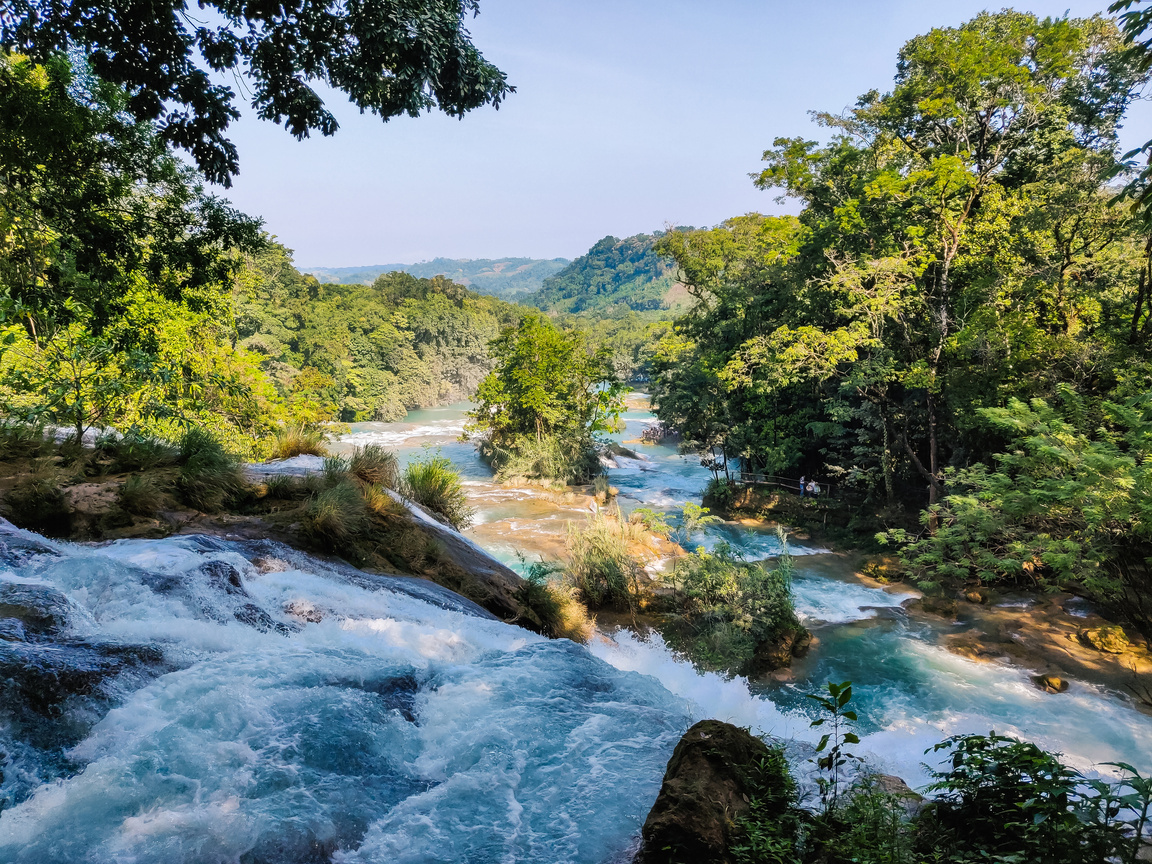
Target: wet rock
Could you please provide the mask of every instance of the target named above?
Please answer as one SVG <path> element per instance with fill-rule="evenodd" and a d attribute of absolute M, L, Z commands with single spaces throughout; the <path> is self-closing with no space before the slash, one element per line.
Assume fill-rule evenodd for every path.
<path fill-rule="evenodd" d="M 2 582 L 0 586 L 0 619 L 13 619 L 21 624 L 20 628 L 26 636 L 44 637 L 64 630 L 68 627 L 69 607 L 67 599 L 62 593 L 48 586 L 24 583 Z"/>
<path fill-rule="evenodd" d="M 734 823 L 748 811 L 753 788 L 746 768 L 769 755 L 766 745 L 746 731 L 724 722 L 708 719 L 692 726 L 678 744 L 669 762 L 658 797 L 643 826 L 642 847 L 636 859 L 637 864 L 671 864 L 675 862 L 729 862 L 728 848 Z"/>
<path fill-rule="evenodd" d="M 0 701 L 13 708 L 47 716 L 57 713 L 59 706 L 71 697 L 92 695 L 108 679 L 130 669 L 163 664 L 163 652 L 153 646 L 100 643 L 73 640 L 51 644 L 0 642 Z"/>
<path fill-rule="evenodd" d="M 756 647 L 754 655 L 744 671 L 747 675 L 755 677 L 788 667 L 794 657 L 803 657 L 812 645 L 812 637 L 808 630 L 790 631 L 773 640 L 762 642 Z"/>
<path fill-rule="evenodd" d="M 209 585 L 216 590 L 221 590 L 228 594 L 248 596 L 243 584 L 240 573 L 231 565 L 221 561 L 214 560 L 206 563 L 200 567 L 200 572 L 207 576 Z"/>
<path fill-rule="evenodd" d="M 283 572 L 292 569 L 290 563 L 282 559 L 270 556 L 260 556 L 251 560 L 253 565 L 260 573 Z"/>
<path fill-rule="evenodd" d="M 1053 694 L 1060 693 L 1067 691 L 1069 687 L 1068 681 L 1056 675 L 1048 674 L 1035 676 L 1032 679 L 1033 683 L 1042 691 Z"/>
<path fill-rule="evenodd" d="M 235 619 L 262 632 L 275 631 L 285 635 L 297 632 L 299 628 L 274 619 L 262 608 L 252 603 L 246 603 L 237 607 L 232 614 Z"/>
<path fill-rule="evenodd" d="M 965 591 L 965 598 L 968 602 L 981 605 L 988 603 L 988 596 L 986 592 L 976 589 Z"/>
<path fill-rule="evenodd" d="M 324 617 L 324 612 L 306 600 L 294 600 L 285 604 L 283 612 L 299 620 L 309 623 L 318 623 L 322 621 Z"/>
<path fill-rule="evenodd" d="M 920 609 L 924 612 L 946 618 L 955 618 L 957 613 L 957 603 L 956 599 L 952 597 L 932 595 L 926 595 L 919 600 Z"/>
<path fill-rule="evenodd" d="M 1085 645 L 1105 653 L 1116 654 L 1123 654 L 1130 646 L 1130 641 L 1123 629 L 1117 625 L 1095 628 L 1087 628 L 1079 631 L 1078 638 Z"/>
<path fill-rule="evenodd" d="M 14 618 L 0 618 L 0 640 L 9 641 L 26 641 L 27 635 L 22 621 Z"/>

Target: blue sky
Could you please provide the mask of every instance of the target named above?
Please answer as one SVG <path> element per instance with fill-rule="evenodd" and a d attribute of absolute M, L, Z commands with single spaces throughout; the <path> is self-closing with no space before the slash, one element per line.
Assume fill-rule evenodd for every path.
<path fill-rule="evenodd" d="M 961 0 L 865 0 L 798 3 L 793 0 L 567 0 L 481 0 L 481 15 L 468 25 L 479 48 L 519 89 L 499 110 L 479 109 L 459 121 L 434 114 L 383 122 L 371 115 L 361 115 L 336 93 L 328 100 L 342 127 L 335 137 L 296 141 L 280 128 L 247 115 L 231 128 L 240 151 L 241 173 L 229 195 L 242 210 L 259 216 L 305 267 L 417 262 L 435 257 L 576 257 L 604 235 L 628 236 L 674 224 L 710 225 L 746 211 L 777 212 L 772 193 L 756 191 L 748 177 L 775 136 L 817 135 L 808 110 L 842 110 L 868 89 L 890 87 L 897 51 L 905 40 L 934 26 L 956 25 L 992 4 Z M 1088 15 L 1105 10 L 1107 3 L 1034 0 L 1015 6 L 1042 15 Z M 1139 102 L 1130 114 L 1122 143 L 1134 145 L 1152 137 L 1152 105 Z"/>

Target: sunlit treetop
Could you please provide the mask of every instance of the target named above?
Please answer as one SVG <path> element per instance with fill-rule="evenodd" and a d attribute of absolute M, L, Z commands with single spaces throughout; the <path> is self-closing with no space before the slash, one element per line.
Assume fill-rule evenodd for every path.
<path fill-rule="evenodd" d="M 384 119 L 436 109 L 456 117 L 485 104 L 497 106 L 513 90 L 504 73 L 481 56 L 464 25 L 468 13 L 478 13 L 478 0 L 250 0 L 199 0 L 198 10 L 184 0 L 4 0 L 0 5 L 0 44 L 41 62 L 58 52 L 83 52 L 96 75 L 128 90 L 128 109 L 138 121 L 155 122 L 163 140 L 189 152 L 206 178 L 228 187 L 239 169 L 236 147 L 224 134 L 231 121 L 239 117 L 234 89 L 215 81 L 210 72 L 242 74 L 251 88 L 251 103 L 260 117 L 281 124 L 299 140 L 314 131 L 331 136 L 339 126 L 316 89 L 321 84 L 343 92 L 362 112 L 371 111 Z"/>

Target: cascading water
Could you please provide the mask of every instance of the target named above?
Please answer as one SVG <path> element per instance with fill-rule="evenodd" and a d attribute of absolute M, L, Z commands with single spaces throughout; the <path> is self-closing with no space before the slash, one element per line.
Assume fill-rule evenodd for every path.
<path fill-rule="evenodd" d="M 273 544 L 243 544 L 196 537 L 114 543 L 100 549 L 50 543 L 11 528 L 3 537 L 6 568 L 0 576 L 0 615 L 33 623 L 0 645 L 3 687 L 0 732 L 3 766 L 0 860 L 18 862 L 254 862 L 605 861 L 625 852 L 654 797 L 667 756 L 688 722 L 686 704 L 650 678 L 618 670 L 570 642 L 550 641 L 497 621 L 467 601 L 416 580 L 390 579 L 327 565 Z"/>
<path fill-rule="evenodd" d="M 716 717 L 803 743 L 817 740 L 808 727 L 811 709 L 805 696 L 829 681 L 852 680 L 865 737 L 860 749 L 876 767 L 898 774 L 913 784 L 926 781 L 925 750 L 948 735 L 991 731 L 1019 735 L 1063 754 L 1067 761 L 1084 770 L 1103 770 L 1101 762 L 1122 760 L 1152 772 L 1152 718 L 1138 711 L 1124 695 L 1074 680 L 1069 691 L 1054 698 L 1033 686 L 1029 670 L 968 660 L 941 647 L 952 625 L 915 622 L 898 605 L 909 596 L 898 589 L 870 588 L 851 578 L 842 564 L 818 550 L 790 544 L 798 569 L 793 585 L 799 613 L 821 642 L 808 659 L 795 664 L 793 681 L 757 683 L 700 673 L 666 648 L 658 636 L 642 639 L 624 630 L 589 647 L 594 654 L 620 669 L 639 671 L 657 678 L 669 691 L 687 700 L 692 718 Z M 515 567 L 515 549 L 535 546 L 539 535 L 562 536 L 566 520 L 584 516 L 559 504 L 543 513 L 533 497 L 540 491 L 502 489 L 491 484 L 491 473 L 467 444 L 456 441 L 466 404 L 411 414 L 406 424 L 365 424 L 354 427 L 345 444 L 389 440 L 405 459 L 419 454 L 424 446 L 440 446 L 462 469 L 479 504 L 477 540 Z M 625 412 L 626 429 L 616 438 L 639 451 L 641 459 L 618 458 L 608 474 L 624 512 L 643 506 L 670 512 L 690 501 L 698 502 L 710 475 L 695 457 L 679 454 L 674 447 L 631 444 L 655 418 L 645 410 Z M 692 543 L 709 547 L 724 539 L 753 560 L 780 553 L 775 533 L 726 524 L 694 537 Z M 498 519 L 516 529 L 496 537 L 483 528 Z"/>
<path fill-rule="evenodd" d="M 788 682 L 756 684 L 697 671 L 653 637 L 644 640 L 623 630 L 586 648 L 505 625 L 464 599 L 423 581 L 376 576 L 311 558 L 278 545 L 189 537 L 85 547 L 58 543 L 0 525 L 0 861 L 27 862 L 611 862 L 627 860 L 675 742 L 692 721 L 712 716 L 788 739 L 801 774 L 813 740 L 805 696 L 828 680 L 854 680 L 864 736 L 858 751 L 880 768 L 922 783 L 925 748 L 951 733 L 996 730 L 1034 739 L 1084 769 L 1115 758 L 1152 770 L 1152 721 L 1120 696 L 1080 682 L 1058 697 L 1036 691 L 1023 669 L 966 660 L 940 648 L 942 629 L 903 616 L 900 593 L 867 587 L 837 571 L 820 555 L 799 558 L 795 589 L 799 611 L 821 642 Z M 480 542 L 499 539 L 503 555 L 536 533 L 554 535 L 580 508 L 500 488 L 458 436 L 462 412 L 445 408 L 407 423 L 354 426 L 353 443 L 380 440 L 411 456 L 425 444 L 439 444 L 462 467 L 481 506 L 481 526 L 514 519 L 516 535 L 473 533 Z M 625 507 L 673 506 L 698 497 L 708 474 L 669 448 L 653 447 L 609 472 Z M 701 541 L 729 540 L 753 556 L 779 552 L 775 535 L 725 526 Z M 649 416 L 638 412 L 629 416 L 629 438 Z"/>

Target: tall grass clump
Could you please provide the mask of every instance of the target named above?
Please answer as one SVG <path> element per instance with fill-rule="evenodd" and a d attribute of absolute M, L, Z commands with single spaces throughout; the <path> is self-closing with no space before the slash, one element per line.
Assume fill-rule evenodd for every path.
<path fill-rule="evenodd" d="M 323 468 L 323 479 L 326 486 L 335 486 L 349 479 L 349 460 L 345 457 L 337 455 L 329 455 L 324 457 Z"/>
<path fill-rule="evenodd" d="M 31 474 L 23 479 L 5 495 L 4 505 L 8 519 L 19 527 L 52 536 L 66 536 L 71 532 L 73 517 L 72 510 L 61 487 L 62 476 L 50 457 L 43 457 L 33 462 Z"/>
<path fill-rule="evenodd" d="M 467 503 L 467 496 L 461 484 L 459 475 L 449 459 L 437 454 L 408 463 L 403 474 L 401 491 L 406 497 L 429 510 L 457 530 L 461 530 L 471 522 L 475 512 Z"/>
<path fill-rule="evenodd" d="M 523 584 L 517 593 L 517 599 L 538 618 L 542 634 L 554 638 L 567 638 L 575 642 L 586 643 L 590 640 L 594 631 L 595 619 L 589 615 L 587 608 L 579 599 L 574 585 L 566 584 L 555 578 L 561 567 L 540 561 L 528 565 Z"/>
<path fill-rule="evenodd" d="M 202 428 L 193 426 L 185 433 L 180 442 L 179 457 L 182 464 L 176 485 L 180 498 L 190 506 L 206 511 L 218 510 L 246 486 L 241 467 L 237 458 L 225 451 L 222 445 L 208 432 Z"/>
<path fill-rule="evenodd" d="M 50 453 L 56 448 L 53 436 L 47 434 L 43 425 L 32 424 L 15 421 L 5 421 L 0 424 L 0 459 L 10 460 L 41 457 Z"/>
<path fill-rule="evenodd" d="M 526 435 L 504 444 L 499 444 L 486 440 L 481 442 L 480 454 L 496 470 L 498 479 L 505 481 L 520 479 L 541 479 L 558 481 L 569 485 L 589 482 L 602 471 L 598 455 L 589 438 L 576 436 L 547 435 L 539 437 Z"/>
<path fill-rule="evenodd" d="M 145 471 L 161 467 L 174 465 L 181 459 L 181 451 L 169 443 L 148 435 L 132 431 L 122 436 L 109 432 L 100 435 L 95 441 L 94 454 L 97 460 L 108 460 L 108 471 L 115 473 Z"/>
<path fill-rule="evenodd" d="M 134 474 L 127 478 L 117 491 L 118 502 L 123 509 L 130 513 L 141 515 L 153 515 L 162 507 L 164 500 L 162 490 L 153 478 L 139 474 Z"/>
<path fill-rule="evenodd" d="M 399 485 L 400 475 L 399 464 L 395 453 L 386 449 L 377 443 L 354 448 L 349 460 L 349 472 L 364 484 L 381 486 L 394 489 Z"/>
<path fill-rule="evenodd" d="M 618 507 L 614 513 L 601 511 L 589 516 L 584 527 L 569 523 L 566 547 L 568 558 L 567 575 L 582 601 L 591 609 L 635 609 L 639 598 L 639 575 L 643 568 L 629 548 L 630 543 L 641 539 L 644 526 L 629 523 L 623 520 Z"/>
<path fill-rule="evenodd" d="M 286 459 L 301 455 L 325 456 L 327 452 L 325 444 L 325 434 L 322 429 L 301 423 L 286 426 L 276 431 L 273 437 L 271 455 L 272 459 Z"/>
<path fill-rule="evenodd" d="M 368 528 L 369 524 L 368 509 L 360 490 L 351 480 L 345 480 L 319 492 L 308 503 L 305 509 L 304 525 L 308 533 L 334 547 L 340 547 Z"/>

